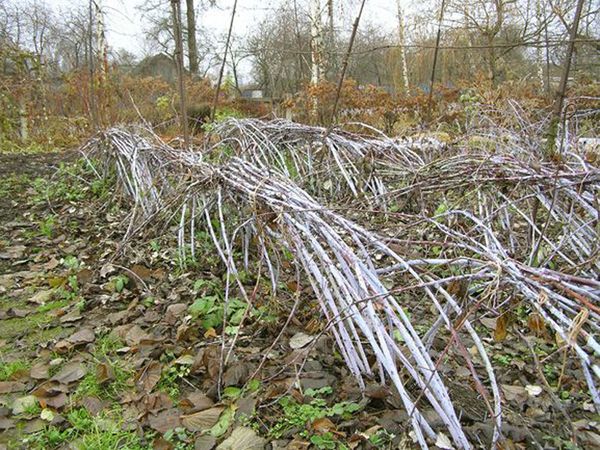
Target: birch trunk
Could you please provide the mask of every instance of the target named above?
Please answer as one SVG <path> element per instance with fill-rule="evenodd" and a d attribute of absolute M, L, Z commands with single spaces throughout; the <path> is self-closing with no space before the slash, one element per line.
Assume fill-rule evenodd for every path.
<path fill-rule="evenodd" d="M 398 16 L 399 47 L 400 62 L 401 66 L 401 71 L 403 87 L 405 94 L 410 94 L 409 86 L 409 82 L 406 57 L 405 40 L 404 15 L 401 5 L 401 0 L 397 0 Z"/>
<path fill-rule="evenodd" d="M 541 88 L 544 89 L 546 88 L 545 84 L 544 69 L 544 62 L 543 51 L 542 46 L 538 44 L 536 51 L 536 56 L 537 76 L 539 80 Z M 536 0 L 536 13 L 537 25 L 541 31 L 542 26 L 542 22 L 541 5 L 540 0 Z"/>
<path fill-rule="evenodd" d="M 310 6 L 311 26 L 311 85 L 315 86 L 320 83 L 322 76 L 322 44 L 323 46 L 322 35 L 321 8 L 320 0 L 311 0 Z M 318 99 L 314 95 L 311 114 L 312 119 L 316 121 L 318 117 Z"/>

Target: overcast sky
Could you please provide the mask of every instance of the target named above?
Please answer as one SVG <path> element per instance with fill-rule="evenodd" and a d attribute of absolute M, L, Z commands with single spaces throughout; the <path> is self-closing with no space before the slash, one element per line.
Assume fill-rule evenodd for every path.
<path fill-rule="evenodd" d="M 107 39 L 110 46 L 115 49 L 123 48 L 139 56 L 143 54 L 144 49 L 142 32 L 144 28 L 143 19 L 136 7 L 144 3 L 144 0 L 100 0 L 105 13 L 107 32 Z M 234 33 L 239 36 L 244 36 L 251 32 L 253 26 L 265 18 L 280 4 L 286 0 L 239 0 L 234 26 Z M 396 0 L 367 0 L 363 21 L 369 21 L 376 24 L 380 24 L 387 29 L 392 29 L 397 26 L 396 11 Z M 217 0 L 217 7 L 202 12 L 198 19 L 202 27 L 207 27 L 218 34 L 226 32 L 228 28 L 233 0 Z M 74 4 L 87 4 L 87 0 L 47 0 L 47 3 L 58 9 L 72 8 Z M 347 13 L 352 13 L 358 10 L 358 0 L 342 0 L 337 3 Z M 299 6 L 306 7 L 308 0 L 297 0 Z M 345 27 L 350 28 L 350 23 L 345 23 Z M 401 0 L 408 5 L 409 0 Z M 326 0 L 321 0 L 324 6 Z"/>

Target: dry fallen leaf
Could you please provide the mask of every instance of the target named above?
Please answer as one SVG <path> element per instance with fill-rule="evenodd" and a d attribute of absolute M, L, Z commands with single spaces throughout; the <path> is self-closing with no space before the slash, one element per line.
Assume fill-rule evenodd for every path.
<path fill-rule="evenodd" d="M 165 410 L 160 412 L 156 415 L 149 414 L 148 418 L 148 422 L 151 428 L 161 433 L 165 433 L 170 430 L 177 428 L 181 426 L 180 417 L 180 411 L 174 407 L 173 409 Z"/>
<path fill-rule="evenodd" d="M 504 341 L 508 333 L 508 321 L 509 317 L 508 314 L 504 314 L 497 318 L 494 333 L 494 341 L 499 342 Z"/>
<path fill-rule="evenodd" d="M 33 379 L 40 380 L 46 379 L 49 378 L 49 365 L 48 365 L 44 363 L 39 363 L 31 367 L 29 376 Z"/>
<path fill-rule="evenodd" d="M 221 443 L 216 450 L 263 450 L 267 442 L 267 440 L 257 435 L 256 431 L 247 427 L 238 427 L 233 430 L 230 436 Z"/>
<path fill-rule="evenodd" d="M 95 397 L 86 396 L 81 399 L 81 404 L 87 411 L 91 416 L 96 416 L 104 409 L 105 405 L 101 400 Z"/>
<path fill-rule="evenodd" d="M 540 386 L 534 385 L 527 385 L 526 384 L 525 389 L 529 395 L 533 397 L 537 396 L 542 393 L 542 389 Z"/>
<path fill-rule="evenodd" d="M 53 295 L 53 291 L 51 289 L 49 290 L 45 290 L 39 291 L 30 298 L 29 297 L 29 302 L 39 304 L 37 305 L 42 305 L 52 300 Z"/>
<path fill-rule="evenodd" d="M 294 349 L 294 350 L 305 347 L 309 344 L 314 340 L 314 336 L 309 335 L 305 333 L 299 332 L 290 338 L 289 344 L 290 348 Z"/>
<path fill-rule="evenodd" d="M 546 331 L 546 327 L 542 317 L 537 313 L 534 312 L 529 315 L 527 322 L 528 322 L 528 326 L 533 333 L 538 336 L 544 335 Z"/>
<path fill-rule="evenodd" d="M 115 379 L 115 375 L 113 367 L 111 365 L 104 363 L 99 363 L 96 368 L 96 378 L 99 384 L 103 384 L 107 382 L 111 381 Z"/>
<path fill-rule="evenodd" d="M 159 381 L 161 377 L 163 365 L 157 361 L 151 361 L 142 371 L 137 383 L 140 390 L 147 393 L 153 392 L 152 391 Z"/>
<path fill-rule="evenodd" d="M 82 364 L 77 362 L 67 363 L 55 376 L 50 379 L 53 381 L 58 381 L 59 383 L 66 384 L 76 381 L 84 377 L 86 373 L 86 369 Z"/>
<path fill-rule="evenodd" d="M 0 394 L 5 394 L 9 393 L 18 392 L 25 390 L 25 384 L 19 382 L 9 381 L 4 381 L 0 382 Z"/>
<path fill-rule="evenodd" d="M 68 396 L 64 393 L 60 393 L 57 395 L 48 397 L 40 398 L 40 404 L 44 407 L 50 407 L 57 410 L 63 408 L 68 402 Z"/>
<path fill-rule="evenodd" d="M 528 397 L 528 392 L 524 387 L 516 385 L 511 385 L 501 384 L 501 389 L 507 401 L 515 401 L 521 403 L 525 402 Z"/>
<path fill-rule="evenodd" d="M 320 433 L 325 433 L 327 432 L 336 430 L 336 427 L 334 423 L 329 419 L 325 417 L 326 418 L 319 418 L 312 422 L 311 427 L 315 432 Z"/>
<path fill-rule="evenodd" d="M 135 346 L 139 345 L 142 341 L 149 341 L 153 340 L 151 336 L 147 333 L 140 327 L 137 325 L 135 325 L 129 329 L 125 335 L 125 342 L 130 346 Z"/>
<path fill-rule="evenodd" d="M 212 428 L 217 422 L 221 414 L 225 408 L 222 406 L 218 406 L 188 415 L 181 416 L 181 421 L 184 427 L 190 431 L 193 432 L 203 431 Z"/>
<path fill-rule="evenodd" d="M 214 402 L 202 392 L 197 391 L 187 395 L 187 397 L 180 401 L 179 406 L 184 410 L 186 414 L 191 414 L 189 413 L 205 410 L 213 406 Z"/>
<path fill-rule="evenodd" d="M 76 346 L 85 344 L 93 342 L 95 339 L 95 334 L 93 330 L 89 328 L 83 328 L 78 331 L 69 337 L 67 341 Z"/>
<path fill-rule="evenodd" d="M 437 447 L 443 450 L 451 450 L 454 448 L 450 440 L 446 435 L 442 433 L 438 433 L 437 438 L 435 444 Z"/>
<path fill-rule="evenodd" d="M 204 334 L 204 337 L 208 339 L 209 338 L 218 338 L 218 335 L 216 331 L 213 327 L 209 327 Z"/>
<path fill-rule="evenodd" d="M 0 417 L 0 431 L 3 431 L 11 429 L 15 427 L 15 424 L 14 420 L 9 419 L 2 417 Z"/>
<path fill-rule="evenodd" d="M 209 434 L 206 434 L 201 436 L 197 437 L 194 443 L 194 450 L 211 450 L 215 447 L 217 439 Z"/>

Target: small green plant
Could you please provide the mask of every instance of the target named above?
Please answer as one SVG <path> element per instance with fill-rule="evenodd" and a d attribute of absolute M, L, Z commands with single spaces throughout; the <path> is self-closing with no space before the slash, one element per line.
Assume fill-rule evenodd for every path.
<path fill-rule="evenodd" d="M 33 404 L 28 406 L 24 409 L 24 415 L 29 416 L 39 416 L 42 410 L 39 403 L 36 401 L 37 402 Z"/>
<path fill-rule="evenodd" d="M 201 320 L 202 327 L 207 330 L 210 328 L 217 328 L 223 325 L 225 314 L 225 301 L 216 295 L 211 295 L 199 298 L 195 300 L 188 310 L 192 316 Z M 248 303 L 236 298 L 230 298 L 227 307 L 227 324 L 231 327 L 235 327 L 239 326 L 246 310 L 248 307 Z M 235 333 L 236 329 L 230 328 L 229 331 Z"/>
<path fill-rule="evenodd" d="M 115 335 L 111 333 L 107 333 L 96 340 L 94 352 L 97 355 L 106 357 L 112 355 L 119 349 L 124 347 L 124 343 Z"/>
<path fill-rule="evenodd" d="M 82 309 L 84 304 L 84 299 L 80 297 L 79 286 L 78 280 L 76 275 L 68 275 L 66 285 L 58 287 L 56 293 L 57 297 L 61 299 L 66 302 L 72 302 L 78 299 L 78 304 L 79 308 Z M 83 303 L 79 305 L 82 301 Z"/>
<path fill-rule="evenodd" d="M 55 310 L 61 308 L 62 308 L 68 305 L 68 301 L 64 299 L 60 300 L 54 301 L 52 301 L 45 304 L 41 305 L 37 308 L 38 313 L 43 313 Z"/>
<path fill-rule="evenodd" d="M 72 255 L 67 255 L 63 260 L 63 265 L 68 269 L 72 271 L 76 270 L 80 267 L 80 263 L 76 257 Z"/>
<path fill-rule="evenodd" d="M 25 373 L 29 370 L 30 364 L 26 361 L 21 360 L 17 360 L 8 363 L 4 363 L 0 364 L 0 381 L 6 381 L 11 380 Z"/>
<path fill-rule="evenodd" d="M 394 439 L 395 435 L 391 433 L 384 429 L 381 429 L 374 434 L 369 437 L 369 442 L 374 446 L 378 448 L 386 448 L 391 445 L 393 439 Z"/>
<path fill-rule="evenodd" d="M 502 354 L 498 354 L 493 356 L 493 360 L 499 364 L 503 366 L 508 366 L 512 361 L 512 357 L 509 355 Z"/>
<path fill-rule="evenodd" d="M 129 282 L 129 278 L 126 276 L 121 274 L 116 276 L 111 279 L 111 282 L 114 287 L 115 292 L 120 293 L 125 289 Z"/>
<path fill-rule="evenodd" d="M 192 438 L 188 433 L 186 429 L 182 427 L 177 427 L 177 428 L 169 430 L 162 437 L 171 444 L 173 450 L 190 450 L 195 447 L 191 444 Z"/>
<path fill-rule="evenodd" d="M 82 398 L 88 396 L 97 397 L 101 399 L 116 399 L 125 390 L 129 387 L 129 383 L 132 378 L 133 372 L 124 362 L 121 358 L 116 357 L 116 352 L 119 348 L 123 347 L 123 343 L 116 337 L 110 333 L 101 337 L 96 341 L 92 355 L 94 358 L 95 362 L 79 384 L 75 393 L 75 398 Z"/>
<path fill-rule="evenodd" d="M 49 239 L 53 236 L 55 228 L 56 220 L 55 222 L 55 217 L 53 215 L 49 215 L 43 220 L 39 223 L 40 233 Z"/>
<path fill-rule="evenodd" d="M 34 191 L 32 198 L 33 204 L 43 204 L 47 202 L 78 202 L 88 197 L 105 198 L 110 191 L 109 187 L 112 181 L 112 177 L 98 178 L 90 164 L 83 160 L 76 163 L 66 164 L 62 163 L 55 175 L 51 180 L 40 178 L 35 179 L 32 184 Z M 89 178 L 93 180 L 88 182 Z"/>
<path fill-rule="evenodd" d="M 202 130 L 207 133 L 212 131 L 218 123 L 222 122 L 229 118 L 242 118 L 243 114 L 235 109 L 227 107 L 217 108 L 215 113 L 214 122 L 210 122 L 202 124 Z"/>
<path fill-rule="evenodd" d="M 109 449 L 132 450 L 147 450 L 147 446 L 142 444 L 140 437 L 134 432 L 122 430 L 122 420 L 114 411 L 103 413 L 96 417 L 92 417 L 84 408 L 71 410 L 66 417 L 70 426 L 65 429 L 54 426 L 48 426 L 44 429 L 24 439 L 23 443 L 26 448 L 41 449 L 55 448 L 76 440 L 76 447 L 85 450 L 104 450 Z"/>
<path fill-rule="evenodd" d="M 161 246 L 159 242 L 156 240 L 151 240 L 149 244 L 151 250 L 155 252 L 159 252 L 161 250 Z"/>
<path fill-rule="evenodd" d="M 548 382 L 551 383 L 555 382 L 558 378 L 559 372 L 558 368 L 553 364 L 549 363 L 547 363 L 543 365 L 542 370 Z"/>
<path fill-rule="evenodd" d="M 190 366 L 183 364 L 179 364 L 173 361 L 174 357 L 170 352 L 165 352 L 164 359 L 172 361 L 168 366 L 164 368 L 157 387 L 168 395 L 174 400 L 178 400 L 180 395 L 179 382 L 190 374 L 191 369 Z"/>
<path fill-rule="evenodd" d="M 310 438 L 310 442 L 317 448 L 321 450 L 330 450 L 328 449 L 334 450 L 338 448 L 339 443 L 331 432 L 324 432 L 326 433 L 312 435 Z M 345 446 L 341 448 L 346 448 Z"/>
<path fill-rule="evenodd" d="M 353 402 L 341 402 L 328 406 L 326 400 L 321 397 L 332 393 L 331 387 L 325 387 L 317 390 L 309 389 L 305 391 L 305 396 L 313 399 L 306 403 L 300 404 L 292 396 L 287 396 L 280 399 L 279 404 L 282 409 L 282 418 L 277 421 L 272 427 L 269 434 L 275 438 L 280 438 L 286 431 L 296 428 L 304 429 L 300 434 L 303 438 L 311 438 L 310 432 L 304 428 L 307 424 L 326 417 L 338 417 L 343 419 L 347 419 L 363 408 L 358 404 Z M 321 445 L 330 445 L 326 436 L 323 440 L 317 439 Z M 321 448 L 336 448 L 334 447 L 318 447 Z M 314 441 L 313 444 L 317 445 Z"/>

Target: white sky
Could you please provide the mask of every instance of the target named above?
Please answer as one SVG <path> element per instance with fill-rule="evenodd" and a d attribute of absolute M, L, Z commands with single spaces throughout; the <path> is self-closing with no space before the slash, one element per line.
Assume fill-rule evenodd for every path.
<path fill-rule="evenodd" d="M 108 44 L 115 49 L 123 48 L 139 56 L 143 55 L 143 19 L 136 6 L 143 4 L 144 0 L 100 0 L 105 11 Z M 234 34 L 238 36 L 244 36 L 251 32 L 253 25 L 257 24 L 262 20 L 280 4 L 287 0 L 238 0 L 238 9 L 234 24 Z M 367 0 L 363 19 L 363 23 L 367 21 L 378 24 L 387 29 L 393 29 L 397 26 L 396 11 L 396 0 Z M 216 34 L 225 33 L 228 28 L 233 0 L 217 0 L 217 8 L 211 8 L 207 11 L 202 12 L 197 18 L 202 27 L 207 27 Z M 72 8 L 74 4 L 87 4 L 87 0 L 46 0 L 48 4 L 58 10 Z M 356 13 L 358 5 L 358 0 L 343 0 L 338 2 L 346 13 Z M 308 0 L 297 0 L 299 8 L 308 9 Z M 401 0 L 406 6 L 410 4 L 409 0 Z M 344 27 L 349 29 L 352 24 L 346 23 Z M 322 0 L 323 8 L 327 2 Z"/>

